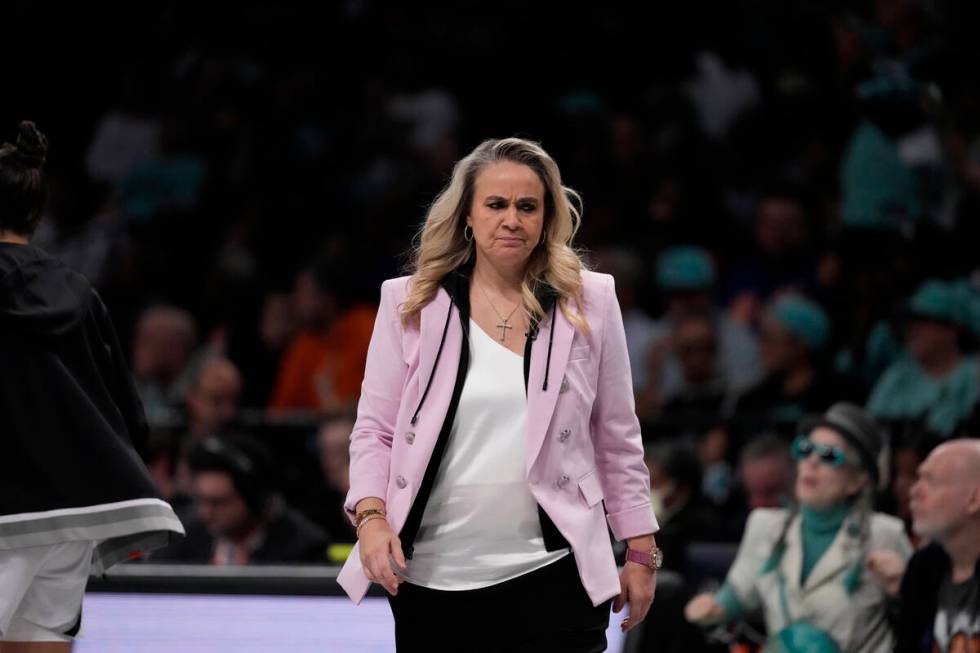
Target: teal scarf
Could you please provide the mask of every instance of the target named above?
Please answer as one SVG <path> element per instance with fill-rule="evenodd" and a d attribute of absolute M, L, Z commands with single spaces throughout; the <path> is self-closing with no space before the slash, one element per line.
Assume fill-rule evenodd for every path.
<path fill-rule="evenodd" d="M 819 509 L 808 506 L 801 506 L 803 556 L 800 583 L 804 584 L 810 573 L 832 543 L 851 508 L 849 504 L 844 503 L 825 509 Z"/>

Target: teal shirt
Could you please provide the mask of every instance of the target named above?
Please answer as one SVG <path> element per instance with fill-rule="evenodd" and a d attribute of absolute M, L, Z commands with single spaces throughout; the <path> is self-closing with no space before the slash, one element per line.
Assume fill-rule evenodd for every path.
<path fill-rule="evenodd" d="M 905 355 L 890 366 L 875 385 L 867 404 L 868 411 L 876 418 L 887 420 L 924 417 L 927 427 L 942 437 L 950 437 L 961 422 L 969 416 L 980 398 L 980 365 L 976 356 L 965 356 L 957 366 L 942 378 L 931 378 L 909 355 Z"/>
<path fill-rule="evenodd" d="M 802 585 L 832 543 L 851 508 L 850 504 L 840 504 L 825 510 L 821 510 L 801 505 L 803 556 L 800 581 Z M 723 610 L 728 621 L 737 620 L 744 612 L 744 608 L 733 588 L 726 581 L 715 595 L 715 599 Z"/>

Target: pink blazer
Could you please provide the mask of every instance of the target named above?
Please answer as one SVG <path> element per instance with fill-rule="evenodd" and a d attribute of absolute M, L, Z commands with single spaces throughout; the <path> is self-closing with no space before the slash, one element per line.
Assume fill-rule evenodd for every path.
<path fill-rule="evenodd" d="M 528 379 L 526 457 L 529 489 L 571 546 L 581 579 L 595 606 L 621 592 L 606 522 L 618 540 L 656 532 L 659 528 L 651 507 L 648 471 L 644 463 L 639 424 L 635 412 L 624 327 L 611 276 L 583 270 L 584 315 L 591 329 L 588 335 L 581 333 L 557 310 L 547 391 L 543 390 L 551 316 L 545 316 L 534 342 Z M 356 421 L 351 437 L 350 490 L 344 507 L 352 518 L 355 504 L 367 496 L 384 498 L 390 526 L 400 533 L 422 480 L 448 410 L 464 335 L 455 308 L 431 386 L 415 425 L 409 423 L 432 371 L 451 300 L 443 288 L 421 312 L 420 329 L 402 327 L 398 308 L 407 296 L 408 276 L 385 281 L 368 355 Z M 338 582 L 358 604 L 369 588 L 356 545 L 338 576 Z"/>

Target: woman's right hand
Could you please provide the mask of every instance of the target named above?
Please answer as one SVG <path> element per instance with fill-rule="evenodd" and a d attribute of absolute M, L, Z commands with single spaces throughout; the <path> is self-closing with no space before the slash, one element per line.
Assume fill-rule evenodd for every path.
<path fill-rule="evenodd" d="M 689 622 L 702 625 L 710 625 L 724 620 L 724 614 L 723 610 L 711 593 L 702 593 L 691 599 L 686 606 L 684 612 L 686 618 Z"/>
<path fill-rule="evenodd" d="M 879 583 L 886 594 L 892 597 L 897 597 L 900 593 L 901 584 L 907 561 L 905 557 L 895 551 L 887 550 L 877 550 L 869 553 L 866 558 L 866 564 L 875 579 Z"/>
<path fill-rule="evenodd" d="M 388 524 L 385 519 L 372 519 L 362 525 L 359 537 L 359 552 L 362 565 L 365 574 L 370 581 L 379 583 L 392 595 L 397 595 L 399 585 L 404 579 L 397 575 L 391 564 L 392 558 L 401 569 L 405 570 L 407 566 L 402 550 L 400 540 Z"/>

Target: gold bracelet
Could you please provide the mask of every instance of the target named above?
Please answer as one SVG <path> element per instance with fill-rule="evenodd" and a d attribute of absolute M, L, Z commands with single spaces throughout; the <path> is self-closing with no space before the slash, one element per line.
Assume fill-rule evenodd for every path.
<path fill-rule="evenodd" d="M 364 519 L 372 515 L 379 515 L 382 517 L 386 517 L 386 511 L 382 508 L 372 508 L 370 509 L 366 509 L 360 512 L 355 515 L 355 527 L 357 530 Z"/>
<path fill-rule="evenodd" d="M 364 525 L 370 521 L 378 519 L 386 519 L 383 514 L 375 513 L 371 513 L 373 514 L 367 515 L 362 519 L 356 527 L 355 532 L 358 537 L 361 529 Z"/>

